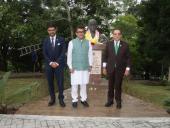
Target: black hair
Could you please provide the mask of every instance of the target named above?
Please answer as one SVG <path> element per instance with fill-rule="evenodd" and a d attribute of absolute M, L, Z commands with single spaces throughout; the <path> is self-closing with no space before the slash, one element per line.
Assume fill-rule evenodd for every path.
<path fill-rule="evenodd" d="M 47 24 L 47 29 L 49 28 L 53 28 L 52 27 L 56 29 L 57 27 L 55 24 L 50 22 L 50 23 Z"/>
<path fill-rule="evenodd" d="M 115 30 L 119 30 L 122 35 L 122 30 L 119 28 L 115 28 L 113 29 L 112 30 L 112 34 Z"/>
<path fill-rule="evenodd" d="M 75 32 L 79 29 L 81 29 L 85 30 L 85 27 L 82 25 L 80 25 L 76 27 Z"/>

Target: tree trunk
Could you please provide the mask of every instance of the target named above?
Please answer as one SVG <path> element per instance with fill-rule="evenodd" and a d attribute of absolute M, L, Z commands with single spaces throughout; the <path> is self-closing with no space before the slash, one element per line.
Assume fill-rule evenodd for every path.
<path fill-rule="evenodd" d="M 170 67 L 169 65 L 169 69 L 168 78 L 168 82 L 170 82 Z"/>
<path fill-rule="evenodd" d="M 6 57 L 2 56 L 2 58 L 0 60 L 1 61 L 0 64 L 0 70 L 3 71 L 7 71 L 7 61 Z"/>
<path fill-rule="evenodd" d="M 3 59 L 3 71 L 7 72 L 8 67 L 7 62 L 7 60 L 5 56 Z"/>
<path fill-rule="evenodd" d="M 8 68 L 7 62 L 7 58 L 8 48 L 5 47 L 5 45 L 3 49 L 1 49 L 1 54 L 0 52 L 1 56 L 0 55 L 1 59 L 0 59 L 2 62 L 0 64 L 1 65 L 0 70 L 5 71 L 7 71 L 7 66 Z"/>
<path fill-rule="evenodd" d="M 2 66 L 1 70 L 6 71 L 7 71 L 8 67 L 8 62 L 7 64 L 8 56 L 9 43 L 8 39 L 4 40 L 3 40 L 0 50 L 1 53 L 0 53 L 2 61 Z"/>
<path fill-rule="evenodd" d="M 72 21 L 71 18 L 70 9 L 68 5 L 67 1 L 65 1 L 66 7 L 68 18 L 69 25 L 71 37 L 73 40 L 74 32 L 72 25 Z"/>

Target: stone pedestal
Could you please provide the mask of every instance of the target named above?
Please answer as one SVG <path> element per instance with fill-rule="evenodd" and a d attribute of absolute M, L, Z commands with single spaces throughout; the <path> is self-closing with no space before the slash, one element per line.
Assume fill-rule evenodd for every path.
<path fill-rule="evenodd" d="M 93 46 L 93 65 L 90 77 L 90 82 L 93 86 L 94 84 L 96 85 L 101 82 L 102 70 L 102 65 L 105 47 L 105 44 L 97 44 Z"/>

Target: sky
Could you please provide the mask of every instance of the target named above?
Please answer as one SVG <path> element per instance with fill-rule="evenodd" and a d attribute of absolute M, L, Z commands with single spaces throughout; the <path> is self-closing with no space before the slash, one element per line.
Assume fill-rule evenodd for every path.
<path fill-rule="evenodd" d="M 137 0 L 138 3 L 142 2 L 140 1 L 142 0 Z"/>

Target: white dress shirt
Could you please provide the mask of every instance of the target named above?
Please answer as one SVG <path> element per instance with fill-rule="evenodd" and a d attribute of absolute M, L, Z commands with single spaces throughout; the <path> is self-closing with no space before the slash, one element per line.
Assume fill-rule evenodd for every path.
<path fill-rule="evenodd" d="M 90 73 L 88 69 L 87 70 L 83 70 L 77 71 L 79 70 L 74 70 L 73 74 L 72 72 L 71 75 L 71 82 L 72 88 L 74 91 L 74 86 L 81 85 L 81 86 L 85 86 L 89 83 L 89 79 Z M 69 68 L 69 69 L 73 69 L 72 64 L 72 56 L 73 44 L 71 40 L 69 43 L 67 57 L 67 64 Z M 92 47 L 90 42 L 88 42 L 89 44 L 89 48 L 88 55 L 89 65 L 92 66 L 93 60 L 93 56 Z M 84 95 L 80 96 L 84 99 L 82 99 L 83 101 L 87 98 L 86 95 Z M 83 89 L 80 89 L 83 91 L 84 90 L 84 93 L 81 94 L 85 94 L 86 90 Z M 76 98 L 72 98 L 74 99 L 73 102 L 76 101 Z M 77 97 L 76 95 L 75 97 Z"/>
<path fill-rule="evenodd" d="M 56 36 L 55 34 L 55 36 L 51 37 L 53 36 L 50 36 L 50 40 L 52 44 L 52 37 L 53 39 L 53 43 L 55 43 L 50 45 L 54 45 L 55 48 Z M 56 62 L 50 62 L 49 65 L 52 65 L 52 63 L 56 63 L 57 64 Z"/>
<path fill-rule="evenodd" d="M 53 42 L 55 47 L 56 37 L 56 35 L 52 37 L 50 35 L 50 40 L 52 44 L 52 39 L 53 37 Z"/>

